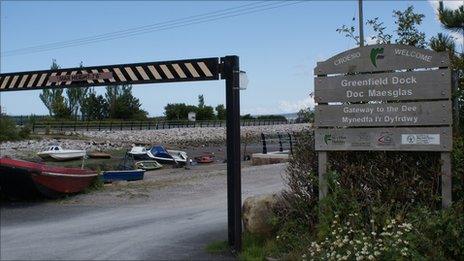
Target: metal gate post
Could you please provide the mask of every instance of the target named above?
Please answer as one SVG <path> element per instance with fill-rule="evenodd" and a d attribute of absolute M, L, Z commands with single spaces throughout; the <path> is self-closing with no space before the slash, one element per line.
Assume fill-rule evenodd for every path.
<path fill-rule="evenodd" d="M 241 213 L 241 170 L 240 147 L 240 94 L 239 77 L 240 73 L 239 66 L 239 56 L 227 56 L 222 58 L 221 57 L 223 78 L 226 80 L 226 98 L 227 118 L 226 122 L 227 130 L 227 186 L 228 216 L 228 238 L 229 244 L 235 251 L 240 252 L 242 245 L 242 240 L 241 236 L 242 232 Z"/>

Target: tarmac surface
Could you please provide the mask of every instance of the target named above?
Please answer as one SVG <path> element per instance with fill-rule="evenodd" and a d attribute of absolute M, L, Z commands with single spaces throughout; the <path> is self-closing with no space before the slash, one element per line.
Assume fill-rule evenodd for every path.
<path fill-rule="evenodd" d="M 177 169 L 168 169 L 149 173 L 143 182 L 115 184 L 93 192 L 62 200 L 30 203 L 4 203 L 0 209 L 0 259 L 5 260 L 17 259 L 52 260 L 61 259 L 128 260 L 233 260 L 233 255 L 221 256 L 208 254 L 205 250 L 205 246 L 214 241 L 227 239 L 227 229 L 226 178 L 225 163 L 211 165 L 193 166 L 191 170 Z M 268 165 L 255 167 L 244 164 L 242 171 L 242 201 L 249 196 L 277 192 L 284 188 L 282 176 L 285 170 L 285 164 Z"/>

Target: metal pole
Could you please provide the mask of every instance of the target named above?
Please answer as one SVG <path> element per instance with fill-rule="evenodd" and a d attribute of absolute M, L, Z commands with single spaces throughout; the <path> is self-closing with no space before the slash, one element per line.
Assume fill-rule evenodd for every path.
<path fill-rule="evenodd" d="M 364 46 L 364 38 L 363 21 L 363 7 L 362 0 L 358 0 L 359 16 L 359 35 L 360 47 Z"/>
<path fill-rule="evenodd" d="M 227 194 L 228 202 L 228 236 L 229 244 L 235 251 L 240 252 L 242 244 L 241 201 L 241 170 L 240 147 L 240 101 L 239 78 L 239 56 L 227 56 L 222 58 L 223 70 L 223 74 L 226 80 L 226 97 L 227 119 L 226 123 L 227 131 L 227 184 L 228 190 Z"/>
<path fill-rule="evenodd" d="M 265 134 L 263 133 L 261 133 L 262 146 L 263 146 L 262 150 L 262 154 L 267 154 L 267 149 L 266 145 Z"/>

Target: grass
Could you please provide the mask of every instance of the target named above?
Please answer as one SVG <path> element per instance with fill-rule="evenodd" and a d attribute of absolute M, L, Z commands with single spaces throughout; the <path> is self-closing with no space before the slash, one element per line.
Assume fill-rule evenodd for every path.
<path fill-rule="evenodd" d="M 266 243 L 266 239 L 262 236 L 255 235 L 248 233 L 244 233 L 243 237 L 242 248 L 242 252 L 239 254 L 238 259 L 241 260 L 246 261 L 253 260 L 251 261 L 265 260 L 266 254 L 266 248 L 265 250 Z"/>
<path fill-rule="evenodd" d="M 250 234 L 251 233 L 244 233 L 243 236 L 242 248 L 242 252 L 238 256 L 238 260 L 249 261 L 256 261 L 265 260 L 269 255 L 269 253 L 273 253 L 275 248 L 275 243 L 274 241 L 263 236 Z M 215 254 L 223 254 L 229 252 L 229 246 L 227 241 L 214 241 L 206 246 L 205 249 L 208 253 Z"/>
<path fill-rule="evenodd" d="M 230 249 L 227 241 L 214 241 L 206 246 L 205 249 L 208 253 L 215 254 L 221 254 L 228 253 Z"/>

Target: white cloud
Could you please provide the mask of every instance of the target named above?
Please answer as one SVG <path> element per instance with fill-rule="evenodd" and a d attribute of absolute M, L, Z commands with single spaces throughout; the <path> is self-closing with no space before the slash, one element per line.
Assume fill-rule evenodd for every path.
<path fill-rule="evenodd" d="M 377 40 L 373 38 L 375 36 L 368 36 L 366 39 L 366 44 L 369 45 L 374 45 L 378 42 L 375 41 Z"/>
<path fill-rule="evenodd" d="M 455 39 L 456 44 L 460 45 L 464 44 L 464 38 L 462 34 L 457 32 L 449 32 L 451 36 Z"/>
<path fill-rule="evenodd" d="M 297 112 L 302 109 L 307 108 L 307 107 L 314 108 L 315 102 L 314 103 L 314 98 L 310 96 L 308 96 L 308 97 L 301 100 L 295 101 L 286 101 L 288 100 L 279 101 L 279 107 L 278 105 L 279 110 L 283 113 L 292 113 Z"/>
<path fill-rule="evenodd" d="M 242 108 L 241 110 L 241 114 L 262 115 L 277 114 L 281 112 L 276 111 L 275 108 L 257 107 L 250 107 L 248 108 Z"/>

